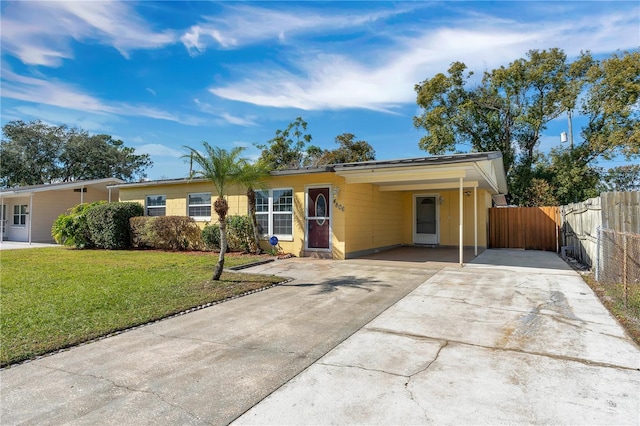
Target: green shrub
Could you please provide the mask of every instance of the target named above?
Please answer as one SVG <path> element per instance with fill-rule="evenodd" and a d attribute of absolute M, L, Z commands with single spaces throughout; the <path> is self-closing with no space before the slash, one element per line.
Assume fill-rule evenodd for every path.
<path fill-rule="evenodd" d="M 107 203 L 104 201 L 79 204 L 69 209 L 66 214 L 60 215 L 55 221 L 52 227 L 51 234 L 54 239 L 57 243 L 78 248 L 93 248 L 94 244 L 91 238 L 91 234 L 87 222 L 87 213 L 95 207 Z"/>
<path fill-rule="evenodd" d="M 137 216 L 129 219 L 130 230 L 131 234 L 131 244 L 133 248 L 154 248 L 151 244 L 153 237 L 152 235 L 149 235 L 150 231 L 147 224 L 152 217 L 142 216 Z"/>
<path fill-rule="evenodd" d="M 131 234 L 133 247 L 144 247 L 168 250 L 177 250 L 181 251 L 190 249 L 195 250 L 201 249 L 204 245 L 201 236 L 201 231 L 194 220 L 190 217 L 176 216 L 159 216 L 155 217 L 135 217 L 130 219 Z"/>
<path fill-rule="evenodd" d="M 228 251 L 239 251 L 248 252 L 255 247 L 251 222 L 250 217 L 235 215 L 227 217 L 227 229 Z M 206 225 L 202 232 L 202 239 L 207 248 L 214 250 L 220 250 L 220 235 L 219 224 Z"/>
<path fill-rule="evenodd" d="M 252 227 L 250 217 L 235 215 L 227 217 L 228 245 L 230 251 L 238 251 L 249 252 L 254 245 Z"/>
<path fill-rule="evenodd" d="M 131 247 L 131 235 L 129 221 L 131 217 L 142 216 L 144 212 L 143 208 L 139 203 L 131 202 L 118 202 L 99 205 L 87 212 L 87 222 L 91 236 L 91 239 L 97 248 L 110 249 L 126 249 Z"/>
<path fill-rule="evenodd" d="M 211 225 L 206 225 L 202 231 L 201 236 L 202 240 L 207 248 L 211 250 L 220 250 L 220 232 L 218 224 L 213 224 Z"/>

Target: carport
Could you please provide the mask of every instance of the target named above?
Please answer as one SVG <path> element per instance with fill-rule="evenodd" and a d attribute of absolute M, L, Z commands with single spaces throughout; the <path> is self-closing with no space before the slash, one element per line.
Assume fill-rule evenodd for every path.
<path fill-rule="evenodd" d="M 427 244 L 437 245 L 439 241 L 440 223 L 438 213 L 444 200 L 438 193 L 442 191 L 457 191 L 457 197 L 458 231 L 458 263 L 462 266 L 464 262 L 464 246 L 465 223 L 473 221 L 473 243 L 474 255 L 478 256 L 478 237 L 480 232 L 478 223 L 479 209 L 487 210 L 491 205 L 491 196 L 508 193 L 501 152 L 489 152 L 414 158 L 401 160 L 338 164 L 333 166 L 335 173 L 345 179 L 346 184 L 373 184 L 382 192 L 409 192 L 413 194 L 413 235 L 419 235 L 421 203 L 431 204 L 435 221 L 435 244 L 431 243 L 427 240 Z M 465 213 L 464 198 L 473 195 L 473 205 L 471 214 Z M 483 190 L 483 199 L 479 208 L 478 190 Z M 482 225 L 482 232 L 486 232 L 488 223 Z M 426 218 L 430 215 L 427 209 Z"/>

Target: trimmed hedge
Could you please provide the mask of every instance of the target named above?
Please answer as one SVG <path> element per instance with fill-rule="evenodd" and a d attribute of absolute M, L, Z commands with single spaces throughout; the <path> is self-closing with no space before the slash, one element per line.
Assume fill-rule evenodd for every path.
<path fill-rule="evenodd" d="M 93 242 L 97 248 L 110 249 L 126 249 L 131 247 L 131 235 L 129 223 L 130 218 L 144 215 L 144 208 L 139 203 L 131 202 L 117 202 L 99 205 L 91 209 L 87 214 L 87 222 L 91 236 Z"/>
<path fill-rule="evenodd" d="M 154 217 L 133 217 L 129 219 L 133 247 L 142 248 L 149 248 L 184 251 L 185 250 L 197 250 L 202 249 L 204 245 L 201 235 L 201 230 L 193 219 L 189 217 L 177 216 L 158 216 Z"/>

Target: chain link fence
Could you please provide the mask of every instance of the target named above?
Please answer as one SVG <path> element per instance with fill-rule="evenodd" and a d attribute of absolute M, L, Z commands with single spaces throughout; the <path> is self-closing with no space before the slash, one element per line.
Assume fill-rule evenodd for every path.
<path fill-rule="evenodd" d="M 633 313 L 636 318 L 640 318 L 640 234 L 618 231 L 597 227 L 597 244 L 595 268 L 595 278 L 599 285 L 606 288 L 607 294 L 617 302 L 622 304 Z"/>

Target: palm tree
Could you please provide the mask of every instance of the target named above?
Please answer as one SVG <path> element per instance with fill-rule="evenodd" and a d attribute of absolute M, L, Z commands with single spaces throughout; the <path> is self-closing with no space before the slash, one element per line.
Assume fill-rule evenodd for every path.
<path fill-rule="evenodd" d="M 204 155 L 192 147 L 184 146 L 191 152 L 184 158 L 189 158 L 200 168 L 197 170 L 192 170 L 190 177 L 199 176 L 210 180 L 213 184 L 216 190 L 218 197 L 214 204 L 214 209 L 218 217 L 220 232 L 220 249 L 219 258 L 214 271 L 212 280 L 219 280 L 224 267 L 224 259 L 227 248 L 227 239 L 226 218 L 229 208 L 225 195 L 229 186 L 240 182 L 239 179 L 246 160 L 240 157 L 244 149 L 241 147 L 234 148 L 229 151 L 221 148 L 210 146 L 207 142 L 203 142 L 203 146 L 205 150 Z"/>
<path fill-rule="evenodd" d="M 256 254 L 261 254 L 261 249 L 259 243 L 259 233 L 256 215 L 256 194 L 255 190 L 266 189 L 265 178 L 269 176 L 270 167 L 263 161 L 259 160 L 255 163 L 244 162 L 241 173 L 240 174 L 239 183 L 248 189 L 246 193 L 248 200 L 249 212 L 249 216 L 251 220 L 254 240 L 256 250 Z"/>

